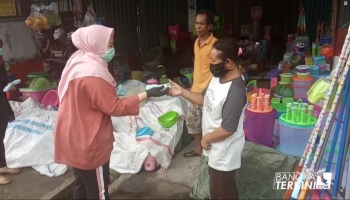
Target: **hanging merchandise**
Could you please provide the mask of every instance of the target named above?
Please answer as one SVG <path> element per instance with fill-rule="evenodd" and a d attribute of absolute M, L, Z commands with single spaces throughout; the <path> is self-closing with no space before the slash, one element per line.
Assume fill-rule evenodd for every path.
<path fill-rule="evenodd" d="M 293 34 L 288 34 L 287 39 L 287 44 L 290 45 L 292 44 L 294 36 Z"/>
<path fill-rule="evenodd" d="M 251 19 L 261 19 L 262 17 L 262 7 L 260 6 L 256 7 L 252 7 L 251 10 Z"/>
<path fill-rule="evenodd" d="M 297 33 L 298 31 L 299 35 L 302 35 L 306 33 L 306 28 L 305 11 L 305 7 L 303 5 L 302 1 L 300 1 L 299 12 L 299 18 L 297 28 Z"/>
<path fill-rule="evenodd" d="M 271 36 L 272 26 L 270 25 L 266 26 L 264 26 L 264 39 L 269 40 L 271 40 Z"/>
<path fill-rule="evenodd" d="M 253 39 L 256 39 L 260 37 L 260 32 L 261 20 L 259 19 L 252 19 L 252 28 L 251 26 L 252 30 L 251 31 Z"/>
<path fill-rule="evenodd" d="M 171 40 L 176 40 L 180 38 L 181 29 L 181 25 L 175 24 L 176 25 L 172 25 L 168 26 L 168 32 L 170 36 Z"/>
<path fill-rule="evenodd" d="M 55 40 L 59 39 L 60 43 L 62 44 L 66 44 L 67 42 L 66 34 L 63 28 L 59 28 L 55 30 L 53 35 Z"/>
<path fill-rule="evenodd" d="M 58 14 L 50 10 L 43 10 L 42 15 L 43 16 L 45 16 L 49 21 L 49 23 L 53 26 L 60 26 L 61 24 L 61 19 Z"/>
<path fill-rule="evenodd" d="M 295 49 L 295 53 L 304 53 L 305 51 L 305 47 L 304 43 L 299 42 L 299 44 L 298 42 Z"/>
<path fill-rule="evenodd" d="M 47 6 L 42 4 L 38 6 L 34 4 L 31 6 L 31 10 L 30 15 L 25 21 L 26 24 L 30 27 L 35 30 L 38 29 L 44 29 L 46 30 L 51 28 L 51 26 L 57 26 L 61 25 L 61 19 L 58 13 L 58 9 L 56 4 L 53 1 L 51 4 Z"/>
<path fill-rule="evenodd" d="M 44 29 L 46 30 L 51 28 L 51 25 L 49 20 L 46 16 L 42 15 L 41 15 L 37 17 L 28 17 L 25 22 L 28 26 L 35 30 L 38 29 Z"/>
<path fill-rule="evenodd" d="M 224 15 L 222 14 L 219 14 L 215 15 L 213 30 L 213 33 L 215 37 L 221 37 L 223 33 L 224 21 Z"/>
<path fill-rule="evenodd" d="M 92 6 L 93 5 L 88 5 L 87 8 L 87 12 L 86 12 L 84 20 L 82 24 L 81 25 L 82 27 L 86 27 L 91 25 L 96 24 L 97 16 Z"/>

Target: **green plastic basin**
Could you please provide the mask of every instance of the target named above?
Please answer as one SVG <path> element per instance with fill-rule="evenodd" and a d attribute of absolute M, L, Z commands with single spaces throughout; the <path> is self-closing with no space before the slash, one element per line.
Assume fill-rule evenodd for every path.
<path fill-rule="evenodd" d="M 178 113 L 174 111 L 170 111 L 166 113 L 158 118 L 158 123 L 164 128 L 169 128 L 176 124 L 176 123 L 178 119 Z"/>

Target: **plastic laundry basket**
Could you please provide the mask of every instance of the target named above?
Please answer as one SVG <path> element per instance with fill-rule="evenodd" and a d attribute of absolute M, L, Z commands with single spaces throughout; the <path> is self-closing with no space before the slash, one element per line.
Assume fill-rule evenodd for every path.
<path fill-rule="evenodd" d="M 247 133 L 246 137 L 248 142 L 249 141 L 255 143 L 261 144 L 269 147 L 273 147 L 273 136 L 275 121 L 277 113 L 277 111 L 273 109 L 271 112 L 267 113 L 255 113 L 248 110 L 245 111 L 245 120 L 244 129 L 245 129 Z"/>
<path fill-rule="evenodd" d="M 307 127 L 302 127 L 288 124 L 279 120 L 280 128 L 280 133 L 279 137 L 280 141 L 280 151 L 288 155 L 296 156 L 301 157 L 312 133 L 314 127 L 313 126 Z"/>

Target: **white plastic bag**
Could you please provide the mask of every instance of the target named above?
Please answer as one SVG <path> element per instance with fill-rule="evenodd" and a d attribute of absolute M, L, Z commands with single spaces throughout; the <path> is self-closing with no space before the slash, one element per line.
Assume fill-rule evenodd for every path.
<path fill-rule="evenodd" d="M 82 24 L 82 27 L 86 27 L 91 25 L 96 24 L 97 16 L 92 6 L 93 5 L 87 6 L 87 11 L 85 15 L 85 17 Z"/>
<path fill-rule="evenodd" d="M 7 163 L 10 168 L 19 168 L 32 166 L 42 174 L 52 177 L 62 175 L 67 169 L 66 165 L 59 166 L 51 166 L 54 162 L 54 150 L 53 135 L 57 112 L 55 111 L 49 111 L 36 108 L 27 108 L 19 114 L 14 122 L 8 124 L 4 141 L 6 152 L 6 159 Z M 46 168 L 50 165 L 49 169 Z"/>
<path fill-rule="evenodd" d="M 43 109 L 43 104 L 36 102 L 34 99 L 30 98 L 29 98 L 24 101 L 25 102 L 9 101 L 10 105 L 16 116 L 18 115 L 26 109 L 34 108 Z"/>
<path fill-rule="evenodd" d="M 120 173 L 130 173 L 134 174 L 140 171 L 143 163 L 148 154 L 148 148 L 145 146 L 138 143 L 135 138 L 137 129 L 136 116 L 127 116 L 125 117 L 112 117 L 112 121 L 113 125 L 115 142 L 114 143 L 114 148 L 111 155 L 110 164 L 110 168 Z"/>

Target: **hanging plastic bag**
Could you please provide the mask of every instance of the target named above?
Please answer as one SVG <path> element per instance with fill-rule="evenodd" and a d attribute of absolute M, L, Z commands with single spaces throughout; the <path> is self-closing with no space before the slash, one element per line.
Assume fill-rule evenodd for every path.
<path fill-rule="evenodd" d="M 97 16 L 92 6 L 92 5 L 88 6 L 87 7 L 87 11 L 85 15 L 85 17 L 82 24 L 82 27 L 86 27 L 91 25 L 96 24 Z"/>
<path fill-rule="evenodd" d="M 31 9 L 30 16 L 28 17 L 36 17 L 40 16 L 40 7 L 34 4 L 32 4 Z"/>
<path fill-rule="evenodd" d="M 54 13 L 56 15 L 58 15 L 58 8 L 55 2 L 53 2 L 48 5 L 47 6 L 42 4 L 40 7 L 40 10 L 43 11 L 50 11 Z"/>
<path fill-rule="evenodd" d="M 46 10 L 48 9 L 44 10 L 43 10 L 41 14 L 45 16 L 48 20 L 51 25 L 54 26 L 60 26 L 61 24 L 61 19 L 59 15 L 53 11 L 51 10 Z"/>

